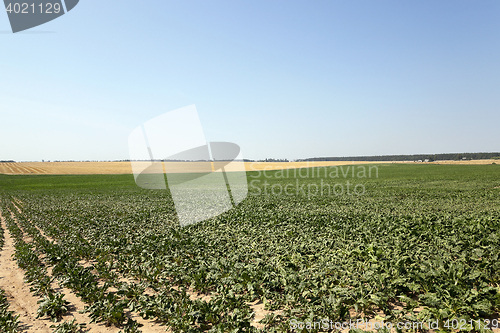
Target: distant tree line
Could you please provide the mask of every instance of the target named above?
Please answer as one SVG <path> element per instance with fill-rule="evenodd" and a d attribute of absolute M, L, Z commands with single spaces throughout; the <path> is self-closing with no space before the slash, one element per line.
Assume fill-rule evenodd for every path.
<path fill-rule="evenodd" d="M 417 161 L 419 160 L 423 161 L 427 160 L 431 162 L 439 160 L 461 160 L 465 159 L 469 160 L 474 159 L 474 160 L 487 159 L 500 159 L 500 152 L 481 152 L 479 153 L 456 153 L 434 154 L 425 154 L 403 155 L 392 155 L 370 156 L 333 157 L 323 157 L 303 159 L 298 161 Z"/>
<path fill-rule="evenodd" d="M 434 154 L 395 155 L 386 155 L 364 156 L 334 157 L 320 157 L 296 160 L 297 162 L 318 161 L 419 161 L 419 160 L 423 161 L 427 160 L 431 162 L 439 160 L 461 160 L 468 159 L 466 160 L 496 159 L 500 159 L 500 152 L 480 152 L 478 153 L 456 153 Z M 256 161 L 259 162 L 289 162 L 289 159 L 281 159 L 268 158 Z M 0 163 L 17 163 L 13 160 L 0 160 Z M 255 162 L 256 160 L 248 159 L 244 159 L 243 162 Z M 165 160 L 169 162 L 181 162 L 185 160 Z M 130 162 L 130 160 L 126 159 L 124 160 L 118 160 L 118 162 Z M 92 161 L 84 161 L 86 162 L 101 162 L 96 160 Z M 65 162 L 76 162 L 73 160 L 63 161 Z M 153 160 L 159 162 L 165 161 L 163 160 Z M 238 162 L 242 160 L 234 160 Z M 149 162 L 150 160 L 143 160 Z M 61 161 L 54 161 L 57 162 L 63 162 Z"/>
<path fill-rule="evenodd" d="M 277 159 L 271 158 L 267 158 L 263 160 L 258 160 L 258 162 L 289 162 L 289 160 L 287 159 Z"/>

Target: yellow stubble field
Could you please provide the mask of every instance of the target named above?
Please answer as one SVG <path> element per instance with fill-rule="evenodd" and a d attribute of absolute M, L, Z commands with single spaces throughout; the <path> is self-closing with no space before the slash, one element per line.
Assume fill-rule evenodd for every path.
<path fill-rule="evenodd" d="M 91 174 L 132 174 L 131 162 L 18 162 L 16 163 L 0 163 L 0 174 L 18 175 L 41 174 L 55 175 L 72 174 L 78 175 Z M 347 165 L 359 165 L 389 163 L 417 163 L 419 162 L 403 162 L 359 161 L 322 161 L 320 162 L 245 162 L 245 167 L 247 171 L 275 170 L 282 169 Z M 491 164 L 496 162 L 500 163 L 498 160 L 469 160 L 467 161 L 438 161 L 429 163 L 418 163 L 420 164 Z M 185 172 L 187 163 L 179 162 L 164 162 L 164 164 L 170 172 Z M 193 163 L 189 163 L 191 171 Z M 230 168 L 225 171 L 235 171 Z M 149 163 L 147 162 L 133 162 L 136 163 Z"/>
<path fill-rule="evenodd" d="M 79 175 L 88 174 L 132 174 L 131 162 L 19 162 L 17 163 L 0 163 L 0 174 L 18 175 L 35 174 L 47 174 L 51 175 L 68 174 L 75 174 Z M 369 162 L 336 161 L 332 162 L 245 162 L 246 171 L 271 170 L 310 167 L 362 164 L 385 163 L 383 162 Z M 193 166 L 196 162 L 189 163 L 177 162 L 164 162 L 167 168 L 171 172 L 184 172 L 188 163 L 189 165 L 188 169 L 193 170 Z M 225 171 L 232 171 L 229 164 L 229 168 Z M 149 162 L 133 162 L 140 164 Z M 237 163 L 239 168 L 242 163 Z"/>

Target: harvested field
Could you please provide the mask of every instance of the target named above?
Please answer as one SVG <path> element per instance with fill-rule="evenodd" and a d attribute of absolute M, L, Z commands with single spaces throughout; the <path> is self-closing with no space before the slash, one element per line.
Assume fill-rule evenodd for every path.
<path fill-rule="evenodd" d="M 20 162 L 18 163 L 0 163 L 0 174 L 16 175 L 39 174 L 59 175 L 70 174 L 76 175 L 107 174 L 132 174 L 131 162 Z M 271 170 L 297 168 L 330 166 L 355 165 L 398 163 L 413 164 L 421 164 L 421 163 L 409 161 L 402 162 L 358 161 L 327 161 L 325 162 L 245 162 L 245 166 L 247 171 Z M 466 161 L 438 161 L 422 164 L 446 164 L 475 165 L 492 164 L 496 162 L 500 163 L 498 160 L 468 160 Z M 174 170 L 171 172 L 183 172 L 186 164 L 182 162 L 165 162 L 168 166 L 169 170 Z"/>
<path fill-rule="evenodd" d="M 310 168 L 308 173 L 274 171 L 249 173 L 250 186 L 247 198 L 232 209 L 196 224 L 181 228 L 173 199 L 167 191 L 141 189 L 129 174 L 113 175 L 12 176 L 0 174 L 0 212 L 3 217 L 0 232 L 5 235 L 5 243 L 0 254 L 0 289 L 5 290 L 10 311 L 20 315 L 20 326 L 43 332 L 49 323 L 47 315 L 36 319 L 38 292 L 47 278 L 56 278 L 46 294 L 62 293 L 71 306 L 59 321 L 75 319 L 88 325 L 89 332 L 117 332 L 129 324 L 139 326 L 142 332 L 277 332 L 291 332 L 294 323 L 329 318 L 333 323 L 362 322 L 372 323 L 435 322 L 443 329 L 451 325 L 449 332 L 458 332 L 453 326 L 460 320 L 488 325 L 497 333 L 500 308 L 499 263 L 500 165 L 440 165 L 436 163 L 388 163 L 377 165 L 377 173 L 365 176 L 352 166 L 341 168 L 339 173 Z M 297 164 L 262 163 L 250 166 L 256 169 L 309 166 Z M 376 331 L 365 324 L 361 329 Z"/>
<path fill-rule="evenodd" d="M 0 173 L 12 175 L 43 174 L 57 175 L 72 174 L 76 175 L 97 174 L 132 174 L 131 162 L 21 162 L 19 163 L 0 163 Z M 246 162 L 245 166 L 248 171 L 269 170 L 292 168 L 324 166 L 360 164 L 382 163 L 380 162 L 354 162 L 346 161 L 344 162 L 285 162 L 281 163 L 269 162 Z M 187 163 L 179 162 L 165 162 L 169 170 L 174 170 L 171 172 L 182 172 Z M 146 164 L 148 162 L 134 162 L 137 163 L 142 163 Z"/>

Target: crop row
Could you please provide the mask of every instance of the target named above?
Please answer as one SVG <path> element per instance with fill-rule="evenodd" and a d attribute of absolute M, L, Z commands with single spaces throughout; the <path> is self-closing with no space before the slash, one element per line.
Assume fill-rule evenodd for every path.
<path fill-rule="evenodd" d="M 138 331 L 136 322 L 128 318 L 125 314 L 126 309 L 134 311 L 146 319 L 154 319 L 162 322 L 176 331 L 200 331 L 225 332 L 234 330 L 241 331 L 252 331 L 249 322 L 251 315 L 247 305 L 247 311 L 242 311 L 244 304 L 242 298 L 222 290 L 219 296 L 215 297 L 208 303 L 198 300 L 192 301 L 185 290 L 178 290 L 162 285 L 159 291 L 153 295 L 144 294 L 145 286 L 138 284 L 130 284 L 118 280 L 118 276 L 112 272 L 113 264 L 107 264 L 108 257 L 102 254 L 96 257 L 94 264 L 90 267 L 84 268 L 78 263 L 79 255 L 84 254 L 88 255 L 91 250 L 88 246 L 84 246 L 85 240 L 79 237 L 65 237 L 60 234 L 57 243 L 48 241 L 22 214 L 17 214 L 19 222 L 32 238 L 38 250 L 44 254 L 47 262 L 53 266 L 52 274 L 61 281 L 64 286 L 70 288 L 86 303 L 90 304 L 86 309 L 93 321 L 102 322 L 119 327 L 125 327 L 125 331 Z M 55 235 L 58 231 L 47 228 L 48 234 Z M 48 227 L 38 218 L 38 227 Z M 98 285 L 98 281 L 104 281 L 103 286 Z M 118 291 L 108 291 L 112 287 Z M 98 272 L 96 277 L 91 271 Z"/>
<path fill-rule="evenodd" d="M 8 310 L 9 306 L 7 299 L 5 295 L 5 291 L 2 289 L 0 289 L 0 331 L 7 333 L 14 333 L 18 332 L 19 324 L 19 315 L 15 315 L 13 312 Z"/>
<path fill-rule="evenodd" d="M 4 290 L 0 288 L 0 332 L 10 333 L 14 333 L 18 332 L 19 324 L 19 315 L 15 315 L 14 312 L 8 310 L 9 306 L 7 298 Z M 2 225 L 0 225 L 0 252 L 4 245 L 5 238 L 4 237 L 4 231 Z"/>
<path fill-rule="evenodd" d="M 19 267 L 24 270 L 25 281 L 30 285 L 30 291 L 36 296 L 40 298 L 38 302 L 37 318 L 48 316 L 52 321 L 56 322 L 61 320 L 62 316 L 66 314 L 68 310 L 68 303 L 64 298 L 64 294 L 56 291 L 51 287 L 52 281 L 47 272 L 47 268 L 44 263 L 40 260 L 39 255 L 35 250 L 32 245 L 24 240 L 25 235 L 23 231 L 17 224 L 12 217 L 10 213 L 14 208 L 6 203 L 0 207 L 4 213 L 6 223 L 10 233 L 14 240 L 15 253 L 14 257 Z M 80 332 L 85 325 L 80 325 L 74 321 L 68 322 L 64 322 L 57 325 L 51 325 L 55 333 L 67 333 Z"/>

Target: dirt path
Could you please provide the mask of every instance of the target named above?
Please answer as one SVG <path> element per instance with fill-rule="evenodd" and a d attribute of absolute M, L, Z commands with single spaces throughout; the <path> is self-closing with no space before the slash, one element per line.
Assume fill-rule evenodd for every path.
<path fill-rule="evenodd" d="M 6 293 L 10 307 L 9 310 L 20 315 L 21 328 L 23 332 L 53 332 L 50 327 L 53 323 L 49 320 L 36 319 L 36 312 L 38 308 L 37 299 L 30 293 L 28 285 L 24 283 L 24 271 L 18 267 L 12 256 L 15 253 L 14 242 L 6 226 L 5 220 L 0 211 L 0 218 L 2 227 L 4 231 L 5 244 L 0 254 L 0 286 Z"/>

